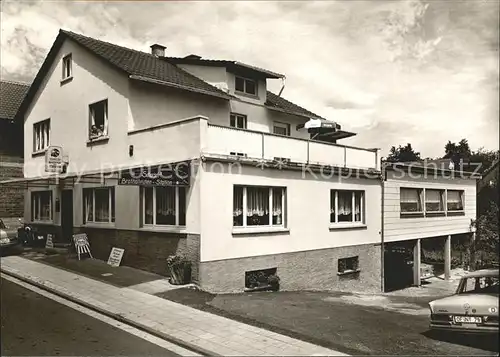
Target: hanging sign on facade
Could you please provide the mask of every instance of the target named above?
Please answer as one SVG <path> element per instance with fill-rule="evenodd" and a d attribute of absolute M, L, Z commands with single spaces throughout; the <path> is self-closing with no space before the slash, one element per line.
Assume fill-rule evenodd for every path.
<path fill-rule="evenodd" d="M 120 264 L 124 253 L 124 249 L 120 248 L 113 247 L 111 251 L 110 255 L 108 259 L 108 265 L 110 265 L 114 267 L 118 267 Z"/>
<path fill-rule="evenodd" d="M 51 234 L 47 234 L 46 244 L 45 248 L 54 248 L 53 239 L 53 235 Z"/>
<path fill-rule="evenodd" d="M 89 254 L 90 257 L 93 258 L 90 251 L 90 243 L 89 243 L 87 235 L 84 233 L 80 234 L 77 234 L 73 235 L 73 239 L 76 250 L 78 255 L 78 259 L 80 260 L 81 254 Z"/>
<path fill-rule="evenodd" d="M 62 173 L 64 164 L 63 156 L 63 152 L 62 147 L 56 146 L 49 146 L 45 154 L 45 172 L 53 172 Z"/>
<path fill-rule="evenodd" d="M 119 185 L 157 186 L 189 186 L 190 178 L 190 162 L 179 162 L 175 163 L 151 166 L 144 166 L 121 171 L 119 181 L 118 180 Z"/>

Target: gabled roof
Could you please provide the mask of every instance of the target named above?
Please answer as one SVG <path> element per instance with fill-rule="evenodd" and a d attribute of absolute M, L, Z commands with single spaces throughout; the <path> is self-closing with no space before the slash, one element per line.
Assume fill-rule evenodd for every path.
<path fill-rule="evenodd" d="M 306 117 L 310 118 L 325 119 L 314 113 L 291 102 L 267 90 L 267 99 L 265 103 L 266 107 L 270 109 L 282 111 L 288 113 Z"/>
<path fill-rule="evenodd" d="M 285 78 L 284 74 L 281 74 L 261 68 L 250 65 L 240 62 L 232 60 L 218 60 L 204 59 L 199 56 L 195 55 L 190 55 L 185 57 L 163 57 L 168 61 L 174 64 L 185 64 L 198 65 L 218 67 L 225 67 L 231 71 L 250 71 L 255 72 L 266 78 L 270 78 L 274 79 Z"/>
<path fill-rule="evenodd" d="M 13 120 L 15 118 L 19 108 L 29 89 L 30 85 L 26 83 L 17 82 L 1 80 L 0 83 L 0 119 Z"/>
<path fill-rule="evenodd" d="M 64 30 L 60 30 L 58 35 L 23 101 L 17 115 L 23 115 L 33 98 L 56 57 L 59 50 L 65 40 L 70 38 L 84 48 L 126 74 L 130 79 L 163 85 L 226 99 L 236 98 L 176 66 L 172 57 L 157 57 L 152 54 L 131 49 Z M 267 96 L 265 106 L 270 109 L 310 118 L 323 118 L 271 92 L 267 92 Z M 248 70 L 266 72 L 267 78 L 282 78 L 282 75 L 233 61 L 223 61 L 201 60 L 196 56 L 188 56 L 187 60 L 229 64 L 236 66 L 243 66 Z"/>

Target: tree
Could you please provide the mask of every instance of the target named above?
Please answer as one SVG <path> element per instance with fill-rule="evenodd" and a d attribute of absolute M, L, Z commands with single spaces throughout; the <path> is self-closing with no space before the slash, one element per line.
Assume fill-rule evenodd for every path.
<path fill-rule="evenodd" d="M 442 158 L 453 158 L 457 156 L 458 156 L 463 159 L 470 156 L 471 152 L 470 147 L 467 140 L 465 139 L 461 139 L 458 144 L 454 143 L 453 144 L 450 140 L 445 146 L 445 156 Z"/>
<path fill-rule="evenodd" d="M 499 151 L 490 150 L 486 150 L 482 147 L 475 151 L 471 150 L 467 139 L 462 139 L 457 143 L 449 141 L 445 146 L 445 155 L 441 158 L 446 159 L 450 159 L 454 162 L 456 167 L 460 167 L 460 163 L 462 160 L 465 165 L 464 170 L 469 171 L 473 171 L 480 163 L 479 173 L 481 173 L 490 167 L 493 162 L 499 158 Z"/>
<path fill-rule="evenodd" d="M 388 162 L 408 162 L 421 161 L 420 154 L 419 152 L 415 152 L 410 143 L 404 146 L 399 145 L 398 149 L 394 146 L 391 147 L 390 152 L 386 160 Z"/>
<path fill-rule="evenodd" d="M 482 263 L 486 263 L 494 261 L 498 262 L 499 248 L 499 211 L 498 204 L 491 202 L 490 208 L 485 213 L 478 217 L 476 221 L 472 224 L 476 227 L 476 239 L 474 243 L 474 253 L 475 261 L 479 260 Z M 481 268 L 480 266 L 475 268 Z"/>

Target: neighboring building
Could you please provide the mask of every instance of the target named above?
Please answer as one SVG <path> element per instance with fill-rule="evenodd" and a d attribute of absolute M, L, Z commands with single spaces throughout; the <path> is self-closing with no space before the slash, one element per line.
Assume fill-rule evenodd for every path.
<path fill-rule="evenodd" d="M 0 181 L 16 178 L 23 177 L 23 157 L 24 153 L 23 142 L 24 138 L 23 133 L 23 125 L 22 120 L 15 120 L 16 114 L 29 88 L 29 84 L 2 80 L 0 83 Z M 23 201 L 24 189 L 19 187 L 6 186 L 0 185 L 0 218 L 8 225 L 16 221 L 24 215 L 24 208 Z"/>
<path fill-rule="evenodd" d="M 478 182 L 477 190 L 478 196 L 478 205 L 477 207 L 479 215 L 487 211 L 492 203 L 499 204 L 499 192 L 498 188 L 499 176 L 499 161 L 497 158 L 492 164 L 489 168 L 482 173 L 482 178 Z"/>
<path fill-rule="evenodd" d="M 421 285 L 421 262 L 434 262 L 441 259 L 444 264 L 442 273 L 449 279 L 453 249 L 456 240 L 464 239 L 470 241 L 472 238 L 471 221 L 476 219 L 476 181 L 481 176 L 466 172 L 451 170 L 438 165 L 434 162 L 425 166 L 421 163 L 401 163 L 384 165 L 385 173 L 383 188 L 383 240 L 385 249 L 384 264 L 384 282 L 386 291 L 410 285 Z"/>
<path fill-rule="evenodd" d="M 55 241 L 69 242 L 73 233 L 87 232 L 94 257 L 107 259 L 112 247 L 125 248 L 122 264 L 165 274 L 167 256 L 182 253 L 194 263 L 193 277 L 204 289 L 215 292 L 243 291 L 249 271 L 261 270 L 265 275 L 277 271 L 283 289 L 327 289 L 377 291 L 381 290 L 381 204 L 380 163 L 377 149 L 367 149 L 330 143 L 355 134 L 343 131 L 336 124 L 332 135 L 321 134 L 322 141 L 310 139 L 310 131 L 300 127 L 328 123 L 325 119 L 268 91 L 266 81 L 285 77 L 281 74 L 231 61 L 209 61 L 193 55 L 183 58 L 164 57 L 165 46 L 153 45 L 151 55 L 61 30 L 19 111 L 20 120 L 24 120 L 25 183 L 28 187 L 25 202 L 25 218 L 43 232 L 55 234 Z M 171 163 L 187 163 L 190 169 L 187 183 L 180 177 L 145 186 L 143 181 L 126 176 L 128 169 Z M 66 173 L 59 177 L 45 171 L 45 155 L 49 146 L 60 146 L 67 163 Z"/>

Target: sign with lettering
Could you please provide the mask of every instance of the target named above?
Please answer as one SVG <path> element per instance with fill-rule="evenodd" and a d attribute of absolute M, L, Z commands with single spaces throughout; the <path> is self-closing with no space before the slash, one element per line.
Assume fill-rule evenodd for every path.
<path fill-rule="evenodd" d="M 45 153 L 45 172 L 54 172 L 61 173 L 63 169 L 64 164 L 62 147 L 56 146 L 49 146 Z"/>
<path fill-rule="evenodd" d="M 189 186 L 190 180 L 190 162 L 180 162 L 174 163 L 151 166 L 143 166 L 127 170 L 121 170 L 119 181 L 118 180 L 119 185 L 157 186 Z"/>
<path fill-rule="evenodd" d="M 46 245 L 45 247 L 48 248 L 54 248 L 53 239 L 53 235 L 51 234 L 47 234 Z"/>
<path fill-rule="evenodd" d="M 90 243 L 89 243 L 87 235 L 84 233 L 80 234 L 77 234 L 73 235 L 73 239 L 76 250 L 78 255 L 78 259 L 80 260 L 81 254 L 89 254 L 90 257 L 93 258 L 90 251 Z"/>
<path fill-rule="evenodd" d="M 120 248 L 113 247 L 107 262 L 108 264 L 114 267 L 118 267 L 120 264 L 124 253 L 124 249 Z"/>

